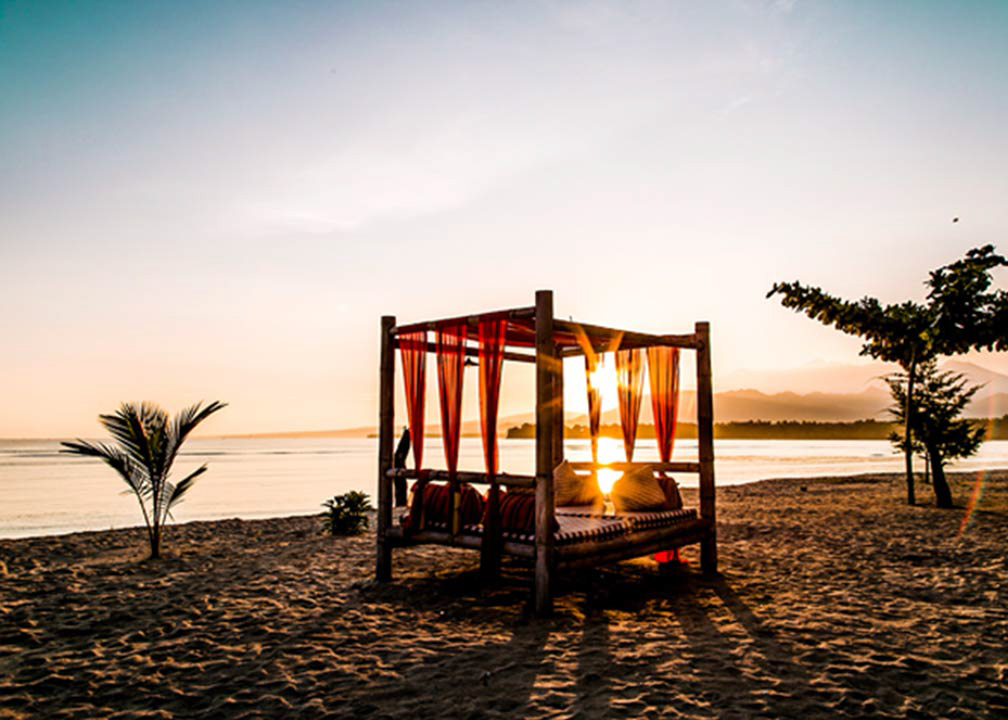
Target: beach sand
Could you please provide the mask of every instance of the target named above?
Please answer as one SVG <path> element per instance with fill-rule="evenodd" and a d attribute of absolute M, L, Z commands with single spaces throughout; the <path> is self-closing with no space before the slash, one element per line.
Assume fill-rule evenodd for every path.
<path fill-rule="evenodd" d="M 560 582 L 554 617 L 537 621 L 528 617 L 529 573 L 509 563 L 499 587 L 484 590 L 477 581 L 478 553 L 429 546 L 395 552 L 393 583 L 374 585 L 374 534 L 348 539 L 323 537 L 316 517 L 192 523 L 170 528 L 164 561 L 146 562 L 141 529 L 0 541 L 0 717 L 520 717 L 1007 717 L 1008 706 L 1008 471 L 990 475 L 982 498 L 964 529 L 965 511 L 905 506 L 901 478 L 891 476 L 769 481 L 718 490 L 720 578 L 701 578 L 694 547 L 685 552 L 691 569 L 664 574 L 648 559 L 567 575 Z M 967 505 L 977 476 L 953 475 L 956 499 Z"/>

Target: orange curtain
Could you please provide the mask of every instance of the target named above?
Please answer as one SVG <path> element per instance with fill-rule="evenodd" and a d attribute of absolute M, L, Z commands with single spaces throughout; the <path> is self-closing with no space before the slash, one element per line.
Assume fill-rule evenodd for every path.
<path fill-rule="evenodd" d="M 598 442 L 600 430 L 601 406 L 601 391 L 597 384 L 597 371 L 604 363 L 604 357 L 602 353 L 586 352 L 585 356 L 585 362 L 589 425 L 592 459 L 592 463 L 598 463 Z"/>
<path fill-rule="evenodd" d="M 618 385 L 618 398 L 624 445 L 627 462 L 632 461 L 639 417 L 643 383 L 643 352 L 640 348 L 616 351 L 616 366 Z"/>
<path fill-rule="evenodd" d="M 670 347 L 652 347 L 647 350 L 651 397 L 656 437 L 662 462 L 669 462 L 673 451 L 678 411 L 679 381 L 679 349 Z M 678 547 L 668 551 L 659 551 L 654 556 L 657 563 L 681 563 Z"/>
<path fill-rule="evenodd" d="M 679 349 L 671 347 L 650 347 L 647 352 L 651 399 L 656 437 L 662 462 L 669 462 L 673 451 L 677 421 L 679 389 Z"/>
<path fill-rule="evenodd" d="M 479 390 L 481 417 L 481 429 L 487 473 L 494 477 L 499 469 L 497 432 L 496 434 L 498 411 L 499 395 L 507 327 L 507 318 L 488 317 L 480 319 L 479 326 Z"/>
<path fill-rule="evenodd" d="M 425 378 L 425 370 L 427 347 L 427 331 L 418 331 L 399 335 L 399 341 L 405 388 L 408 420 L 416 469 L 420 471 L 422 463 L 424 434 Z"/>
<path fill-rule="evenodd" d="M 484 534 L 481 549 L 481 572 L 486 576 L 493 577 L 499 573 L 501 540 L 499 485 L 495 482 L 499 464 L 497 431 L 497 422 L 500 386 L 508 323 L 505 316 L 487 316 L 479 320 L 479 388 L 481 419 L 481 429 L 486 467 L 490 483 L 483 523 Z"/>
<path fill-rule="evenodd" d="M 467 323 L 447 323 L 438 328 L 436 335 L 436 349 L 443 445 L 449 473 L 453 475 L 457 470 L 461 420 L 462 389 L 467 331 Z"/>

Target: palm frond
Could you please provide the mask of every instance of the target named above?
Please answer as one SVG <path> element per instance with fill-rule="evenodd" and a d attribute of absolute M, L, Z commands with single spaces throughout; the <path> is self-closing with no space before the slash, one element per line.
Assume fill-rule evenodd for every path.
<path fill-rule="evenodd" d="M 188 475 L 172 487 L 171 491 L 167 497 L 166 507 L 169 509 L 182 500 L 184 496 L 194 483 L 196 478 L 208 470 L 208 466 L 205 464 Z"/>
<path fill-rule="evenodd" d="M 147 469 L 148 476 L 154 481 L 160 476 L 160 470 L 154 460 L 149 433 L 148 411 L 143 404 L 139 407 L 129 404 L 123 404 L 115 415 L 103 416 L 103 424 L 129 453 Z"/>
<path fill-rule="evenodd" d="M 118 448 L 101 443 L 93 443 L 77 439 L 72 442 L 62 442 L 63 448 L 61 452 L 100 459 L 117 472 L 141 502 L 150 498 L 152 490 L 151 482 L 143 467 L 135 463 L 129 455 Z"/>
<path fill-rule="evenodd" d="M 181 446 L 189 434 L 203 421 L 211 415 L 227 406 L 227 404 L 218 401 L 214 401 L 205 406 L 200 402 L 181 411 L 175 416 L 169 435 L 169 441 L 167 445 L 167 456 L 166 461 L 169 466 L 173 463 Z"/>

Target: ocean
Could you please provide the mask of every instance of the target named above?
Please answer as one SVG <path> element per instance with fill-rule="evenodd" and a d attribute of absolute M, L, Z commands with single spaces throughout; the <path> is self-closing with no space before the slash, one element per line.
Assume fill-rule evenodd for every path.
<path fill-rule="evenodd" d="M 232 518 L 252 519 L 320 512 L 323 500 L 354 489 L 376 496 L 376 439 L 214 439 L 190 438 L 175 464 L 177 478 L 205 462 L 210 466 L 173 513 L 175 522 Z M 0 539 L 136 526 L 142 522 L 136 500 L 119 476 L 99 461 L 60 454 L 58 440 L 0 440 Z M 733 485 L 769 478 L 830 476 L 875 472 L 901 472 L 904 462 L 887 441 L 831 440 L 718 440 L 715 446 L 715 473 L 717 485 Z M 500 439 L 501 470 L 531 475 L 534 467 L 534 441 Z M 1008 441 L 988 441 L 976 456 L 950 466 L 950 470 L 1008 469 Z M 482 444 L 480 438 L 462 438 L 459 469 L 483 470 Z M 440 437 L 425 440 L 424 460 L 427 467 L 445 467 Z M 591 459 L 587 440 L 565 441 L 565 456 L 573 461 Z M 599 453 L 603 460 L 623 460 L 622 441 L 602 438 Z M 686 461 L 697 459 L 696 441 L 679 440 L 672 459 Z M 640 440 L 635 450 L 635 460 L 658 460 L 654 440 Z M 683 486 L 696 486 L 697 476 L 683 474 L 677 477 Z"/>

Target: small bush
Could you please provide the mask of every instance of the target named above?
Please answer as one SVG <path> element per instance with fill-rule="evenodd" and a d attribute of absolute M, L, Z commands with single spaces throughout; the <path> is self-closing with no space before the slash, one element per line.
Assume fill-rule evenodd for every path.
<path fill-rule="evenodd" d="M 370 525 L 366 514 L 374 509 L 370 504 L 368 494 L 356 491 L 352 491 L 326 501 L 322 505 L 327 509 L 323 516 L 323 533 L 334 535 L 356 535 L 364 531 Z"/>

